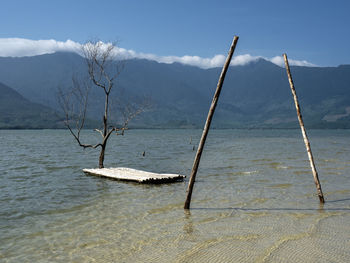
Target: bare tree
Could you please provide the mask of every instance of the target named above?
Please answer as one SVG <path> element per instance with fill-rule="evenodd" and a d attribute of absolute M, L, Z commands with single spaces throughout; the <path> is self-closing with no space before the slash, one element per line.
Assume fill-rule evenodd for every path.
<path fill-rule="evenodd" d="M 88 78 L 85 81 L 73 76 L 72 87 L 67 93 L 59 89 L 58 101 L 65 115 L 64 123 L 80 146 L 84 148 L 100 148 L 99 163 L 99 168 L 103 168 L 104 164 L 105 152 L 108 140 L 113 133 L 117 135 L 124 135 L 124 132 L 127 128 L 130 121 L 146 109 L 146 103 L 133 103 L 123 101 L 118 108 L 121 114 L 122 120 L 118 124 L 110 118 L 111 104 L 111 93 L 115 85 L 115 79 L 119 76 L 122 66 L 121 61 L 116 59 L 116 45 L 109 43 L 106 44 L 100 41 L 89 42 L 82 46 L 82 53 L 85 59 L 87 67 Z M 89 93 L 92 88 L 96 88 L 101 90 L 104 97 L 104 109 L 102 119 L 102 128 L 93 129 L 101 135 L 101 142 L 94 144 L 86 144 L 81 141 L 81 131 L 84 127 L 86 119 L 86 115 L 89 98 Z"/>

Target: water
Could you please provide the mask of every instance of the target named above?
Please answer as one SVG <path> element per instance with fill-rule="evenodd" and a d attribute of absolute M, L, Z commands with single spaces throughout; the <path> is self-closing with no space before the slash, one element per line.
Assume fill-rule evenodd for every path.
<path fill-rule="evenodd" d="M 66 130 L 14 131 L 2 130 L 0 136 L 0 262 L 348 262 L 350 257 L 350 130 L 310 130 L 309 136 L 326 201 L 324 207 L 319 204 L 303 141 L 299 130 L 214 130 L 210 132 L 197 176 L 190 212 L 183 211 L 187 182 L 161 185 L 142 185 L 109 180 L 84 175 L 80 169 L 97 167 L 98 151 L 79 148 Z M 105 163 L 106 167 L 122 166 L 150 171 L 189 174 L 195 153 L 192 149 L 193 145 L 197 145 L 201 134 L 201 130 L 129 130 L 126 135 L 112 138 L 108 146 Z M 99 135 L 86 130 L 86 141 L 97 141 Z"/>

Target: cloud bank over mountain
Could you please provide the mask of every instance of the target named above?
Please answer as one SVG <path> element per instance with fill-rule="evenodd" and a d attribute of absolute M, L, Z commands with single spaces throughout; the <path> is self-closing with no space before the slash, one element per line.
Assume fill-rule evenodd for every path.
<path fill-rule="evenodd" d="M 31 56 L 54 53 L 56 52 L 63 51 L 80 53 L 82 44 L 69 40 L 64 42 L 51 39 L 49 40 L 34 40 L 19 38 L 0 38 L 0 57 L 18 57 Z M 170 64 L 176 62 L 187 65 L 195 66 L 206 69 L 208 68 L 221 67 L 224 63 L 227 56 L 219 54 L 211 58 L 204 58 L 197 56 L 191 56 L 187 55 L 179 57 L 180 56 L 160 56 L 153 54 L 142 53 L 119 47 L 117 47 L 116 52 L 117 56 L 123 59 L 131 59 L 135 58 L 152 60 L 157 62 Z M 253 56 L 249 54 L 234 56 L 231 62 L 231 65 L 244 65 L 262 58 L 275 64 L 281 67 L 285 66 L 282 56 L 276 56 L 272 58 L 268 58 L 261 56 Z M 289 60 L 290 65 L 303 66 L 317 66 L 305 60 L 304 61 L 289 59 Z M 103 45 L 107 45 L 110 43 L 103 43 Z"/>

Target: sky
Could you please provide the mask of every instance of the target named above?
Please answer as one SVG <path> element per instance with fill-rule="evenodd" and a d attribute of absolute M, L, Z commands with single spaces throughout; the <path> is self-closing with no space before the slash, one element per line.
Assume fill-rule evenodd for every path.
<path fill-rule="evenodd" d="M 268 0 L 200 0 L 138 0 L 101 0 L 97 1 L 85 0 L 50 0 L 0 0 L 0 56 L 19 56 L 53 52 L 59 50 L 71 50 L 91 39 L 100 39 L 105 42 L 116 41 L 121 52 L 134 57 L 147 58 L 169 63 L 175 61 L 205 67 L 217 66 L 223 63 L 234 35 L 240 36 L 235 55 L 237 64 L 248 62 L 261 56 L 277 64 L 281 64 L 281 55 L 285 52 L 295 65 L 337 66 L 341 64 L 350 64 L 350 1 L 346 0 L 307 0 L 302 1 Z"/>

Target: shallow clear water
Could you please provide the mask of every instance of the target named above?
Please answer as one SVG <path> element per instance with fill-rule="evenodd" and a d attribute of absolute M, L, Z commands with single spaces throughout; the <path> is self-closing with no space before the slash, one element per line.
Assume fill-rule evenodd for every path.
<path fill-rule="evenodd" d="M 66 130 L 14 131 L 2 130 L 0 136 L 0 262 L 349 262 L 350 256 L 350 130 L 310 130 L 309 135 L 315 159 L 326 200 L 324 207 L 319 204 L 303 141 L 299 130 L 214 130 L 210 132 L 197 176 L 190 212 L 183 211 L 187 182 L 161 185 L 142 185 L 103 179 L 84 175 L 80 169 L 97 167 L 98 151 L 80 149 Z M 197 145 L 201 134 L 201 130 L 129 130 L 126 135 L 112 138 L 108 146 L 105 163 L 106 167 L 122 166 L 150 171 L 189 174 L 195 153 L 192 149 L 193 145 Z M 97 134 L 86 130 L 86 141 L 99 139 Z"/>

